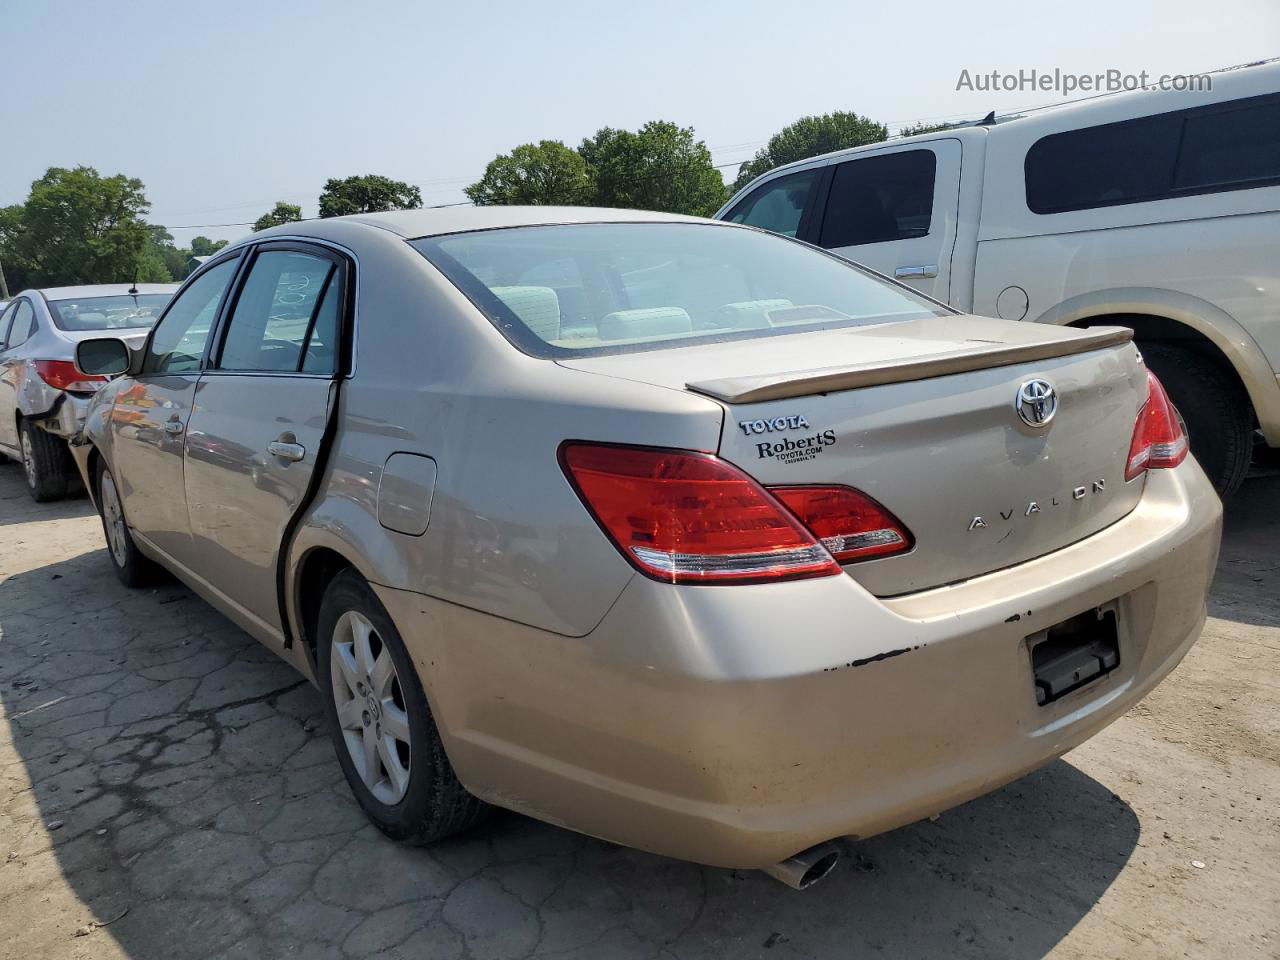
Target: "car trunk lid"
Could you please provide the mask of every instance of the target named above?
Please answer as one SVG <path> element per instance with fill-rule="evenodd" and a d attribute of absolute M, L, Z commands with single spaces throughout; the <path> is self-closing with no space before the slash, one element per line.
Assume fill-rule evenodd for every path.
<path fill-rule="evenodd" d="M 1124 467 L 1137 413 L 1145 398 L 1146 373 L 1125 329 L 1078 330 L 966 317 L 940 318 L 665 351 L 564 361 L 567 366 L 689 390 L 714 398 L 725 407 L 725 421 L 718 453 L 767 485 L 844 484 L 865 492 L 893 512 L 913 534 L 916 545 L 907 553 L 848 565 L 846 571 L 877 595 L 897 595 L 966 579 L 1050 553 L 1110 525 L 1133 509 L 1141 493 L 1142 479 L 1125 484 Z M 1043 427 L 1022 420 L 1015 401 L 1022 384 L 1041 379 L 1055 390 L 1057 414 Z"/>

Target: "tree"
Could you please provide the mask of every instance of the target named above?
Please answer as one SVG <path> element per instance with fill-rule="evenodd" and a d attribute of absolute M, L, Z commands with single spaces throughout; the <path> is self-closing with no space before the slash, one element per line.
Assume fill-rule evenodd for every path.
<path fill-rule="evenodd" d="M 887 127 L 866 117 L 850 112 L 836 112 L 819 116 L 806 116 L 785 127 L 771 138 L 755 157 L 741 166 L 732 189 L 736 191 L 758 176 L 778 166 L 835 151 L 881 141 L 887 138 Z"/>
<path fill-rule="evenodd" d="M 140 180 L 122 175 L 103 177 L 92 167 L 79 166 L 72 169 L 51 167 L 42 178 L 34 182 L 26 203 L 4 209 L 0 218 L 0 256 L 15 288 L 130 281 L 155 273 L 157 263 L 148 226 L 140 217 L 150 209 Z"/>
<path fill-rule="evenodd" d="M 364 176 L 354 176 L 343 179 L 332 178 L 327 181 L 319 198 L 319 217 L 324 218 L 401 209 L 414 209 L 422 207 L 422 198 L 418 188 L 407 183 L 393 180 L 382 176 L 369 174 Z"/>
<path fill-rule="evenodd" d="M 255 232 L 292 222 L 302 221 L 302 212 L 300 206 L 282 201 L 277 201 L 273 209 L 262 215 L 254 224 Z"/>
<path fill-rule="evenodd" d="M 226 246 L 229 241 L 223 240 L 214 241 L 209 238 L 202 236 L 196 236 L 191 240 L 190 253 L 193 256 L 210 256 Z"/>
<path fill-rule="evenodd" d="M 17 260 L 16 239 L 20 231 L 23 207 L 20 203 L 6 207 L 0 208 L 0 273 L 4 278 L 4 283 L 0 290 L 0 299 L 8 299 L 10 293 L 23 289 L 27 286 L 25 282 L 26 274 L 25 268 Z"/>
<path fill-rule="evenodd" d="M 171 282 L 185 276 L 186 255 L 174 245 L 172 236 L 163 225 L 147 224 L 148 243 L 142 255 L 136 275 L 136 280 L 140 282 Z"/>
<path fill-rule="evenodd" d="M 589 203 L 591 199 L 592 185 L 587 166 L 581 155 L 559 141 L 544 140 L 536 144 L 523 144 L 491 161 L 479 181 L 463 190 L 476 205 L 548 204 L 577 205 Z"/>
<path fill-rule="evenodd" d="M 601 206 L 656 210 L 706 216 L 715 212 L 724 201 L 726 193 L 722 177 L 712 164 L 711 154 L 702 141 L 695 140 L 692 128 L 682 128 L 667 121 L 651 121 L 636 132 L 606 128 L 599 130 L 596 135 L 583 141 L 578 150 L 588 167 L 593 185 L 594 203 Z"/>

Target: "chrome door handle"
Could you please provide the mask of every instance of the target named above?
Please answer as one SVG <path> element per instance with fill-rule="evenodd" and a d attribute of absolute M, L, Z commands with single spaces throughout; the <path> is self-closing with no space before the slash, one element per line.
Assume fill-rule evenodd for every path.
<path fill-rule="evenodd" d="M 164 427 L 165 432 L 174 435 L 181 434 L 184 429 L 184 424 L 178 420 L 169 420 L 165 422 Z"/>
<path fill-rule="evenodd" d="M 937 264 L 922 264 L 924 265 L 901 266 L 896 268 L 894 272 L 895 279 L 921 279 L 936 278 L 938 269 Z"/>
<path fill-rule="evenodd" d="M 269 443 L 266 449 L 271 455 L 294 462 L 301 461 L 305 455 L 305 449 L 302 445 L 295 442 L 277 440 Z"/>

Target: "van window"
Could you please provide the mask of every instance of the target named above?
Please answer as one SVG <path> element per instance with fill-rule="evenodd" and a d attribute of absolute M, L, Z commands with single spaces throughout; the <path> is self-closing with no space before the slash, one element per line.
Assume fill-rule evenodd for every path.
<path fill-rule="evenodd" d="M 819 241 L 825 249 L 927 236 L 930 230 L 936 168 L 936 156 L 931 150 L 911 150 L 848 161 L 837 166 L 832 181 Z"/>
<path fill-rule="evenodd" d="M 792 237 L 797 235 L 800 223 L 819 171 L 814 169 L 782 177 L 765 184 L 750 194 L 734 208 L 726 219 L 732 222 L 757 227 Z"/>
<path fill-rule="evenodd" d="M 1175 173 L 1175 189 L 1189 189 L 1252 185 L 1257 182 L 1280 178 L 1280 98 L 1270 103 L 1188 117 L 1183 124 L 1181 151 Z"/>
<path fill-rule="evenodd" d="M 1280 184 L 1280 96 L 1269 95 L 1128 120 L 1050 135 L 1034 143 L 1024 163 L 1027 203 L 1032 213 L 1048 214 Z"/>

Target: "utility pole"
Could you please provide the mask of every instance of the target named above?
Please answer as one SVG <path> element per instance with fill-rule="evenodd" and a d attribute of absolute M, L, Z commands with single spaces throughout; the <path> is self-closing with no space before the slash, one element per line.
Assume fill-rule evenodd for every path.
<path fill-rule="evenodd" d="M 4 274 L 2 261 L 0 261 L 0 300 L 9 300 L 9 294 L 6 280 Z"/>

